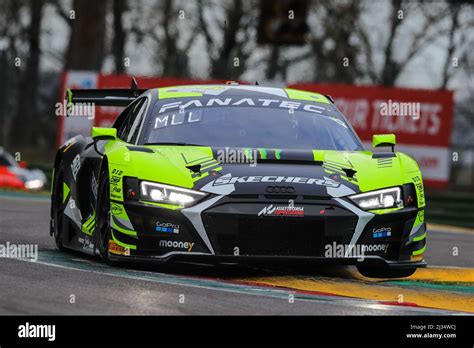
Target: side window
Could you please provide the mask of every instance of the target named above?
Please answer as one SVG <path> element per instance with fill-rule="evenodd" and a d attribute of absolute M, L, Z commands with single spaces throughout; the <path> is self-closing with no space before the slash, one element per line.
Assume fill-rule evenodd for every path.
<path fill-rule="evenodd" d="M 133 105 L 130 105 L 118 116 L 114 124 L 114 128 L 118 129 L 117 130 L 117 137 L 123 140 L 123 136 L 124 130 L 126 127 L 126 122 L 128 121 L 128 117 L 131 112 Z"/>
<path fill-rule="evenodd" d="M 141 98 L 133 103 L 124 111 L 123 120 L 119 126 L 117 131 L 118 137 L 123 141 L 127 141 L 132 126 L 144 102 L 145 98 Z"/>
<path fill-rule="evenodd" d="M 143 102 L 137 107 L 138 112 L 132 125 L 131 126 L 127 140 L 127 142 L 133 144 L 135 143 L 144 117 L 148 102 L 147 98 L 142 98 Z"/>

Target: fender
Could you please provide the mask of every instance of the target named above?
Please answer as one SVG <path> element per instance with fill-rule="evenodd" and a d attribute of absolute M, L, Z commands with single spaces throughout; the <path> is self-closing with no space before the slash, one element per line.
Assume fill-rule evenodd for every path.
<path fill-rule="evenodd" d="M 74 159 L 83 152 L 84 148 L 90 143 L 84 136 L 80 135 L 76 135 L 75 137 L 71 138 L 64 143 L 56 152 L 53 170 L 52 178 L 51 199 L 52 202 L 56 193 L 54 189 L 55 187 L 54 182 L 56 173 L 58 172 L 61 161 L 65 166 L 64 179 L 67 184 L 71 185 L 72 181 L 75 181 L 72 172 L 71 165 Z M 53 219 L 53 205 L 51 205 L 51 209 L 50 214 Z"/>

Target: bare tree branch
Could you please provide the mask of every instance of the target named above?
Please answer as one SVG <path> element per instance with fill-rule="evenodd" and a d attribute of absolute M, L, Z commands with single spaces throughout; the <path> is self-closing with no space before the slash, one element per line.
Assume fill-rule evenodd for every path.
<path fill-rule="evenodd" d="M 459 4 L 451 3 L 450 6 L 451 18 L 452 24 L 451 22 L 451 27 L 449 33 L 449 42 L 446 59 L 442 72 L 442 80 L 441 84 L 440 89 L 446 89 L 447 84 L 450 77 L 449 69 L 451 60 L 456 47 L 454 39 L 457 28 L 458 30 L 459 20 L 459 14 L 460 8 Z"/>
<path fill-rule="evenodd" d="M 49 0 L 49 1 L 53 6 L 55 8 L 56 12 L 59 16 L 61 18 L 65 21 L 70 28 L 72 27 L 73 23 L 70 18 L 66 10 L 63 9 L 61 5 L 59 0 Z"/>

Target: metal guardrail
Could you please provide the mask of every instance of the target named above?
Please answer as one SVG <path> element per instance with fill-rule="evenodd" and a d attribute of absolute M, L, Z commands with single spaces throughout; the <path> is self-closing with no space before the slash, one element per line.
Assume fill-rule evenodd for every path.
<path fill-rule="evenodd" d="M 457 190 L 464 187 L 471 190 L 473 197 L 474 195 L 474 146 L 452 146 L 451 149 L 452 153 L 457 155 L 456 161 L 453 157 L 451 166 L 450 181 L 450 188 Z"/>
<path fill-rule="evenodd" d="M 426 202 L 425 219 L 429 222 L 450 225 L 465 227 L 474 228 L 474 193 L 467 191 L 428 191 L 426 194 Z"/>

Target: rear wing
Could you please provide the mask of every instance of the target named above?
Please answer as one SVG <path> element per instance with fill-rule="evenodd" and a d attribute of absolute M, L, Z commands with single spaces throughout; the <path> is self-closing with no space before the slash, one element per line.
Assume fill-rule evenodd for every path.
<path fill-rule="evenodd" d="M 101 106 L 116 106 L 123 107 L 127 106 L 132 102 L 140 95 L 146 91 L 146 89 L 138 89 L 137 83 L 134 77 L 132 78 L 131 89 L 68 89 L 66 92 L 66 100 L 68 105 L 80 103 L 89 103 Z"/>

